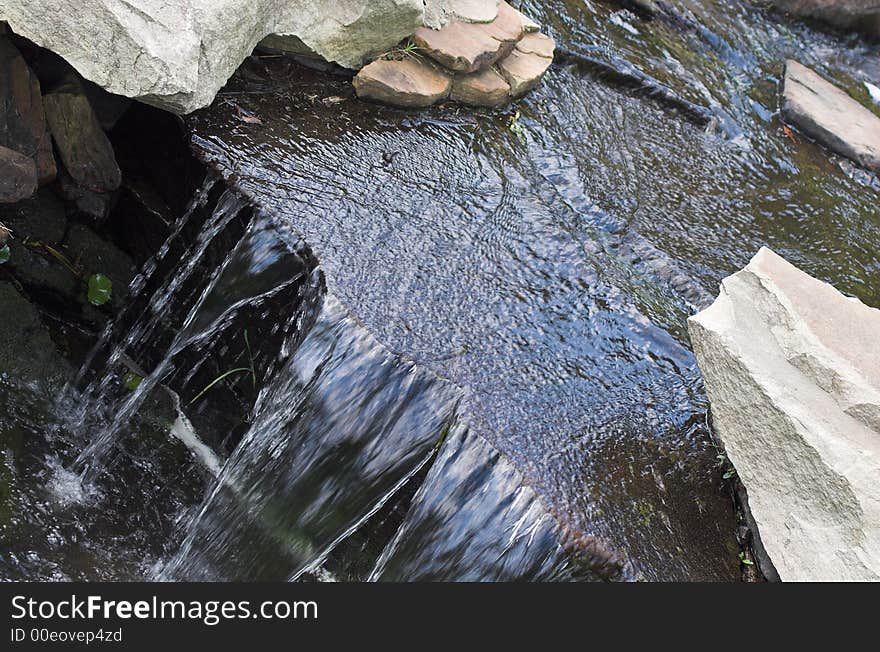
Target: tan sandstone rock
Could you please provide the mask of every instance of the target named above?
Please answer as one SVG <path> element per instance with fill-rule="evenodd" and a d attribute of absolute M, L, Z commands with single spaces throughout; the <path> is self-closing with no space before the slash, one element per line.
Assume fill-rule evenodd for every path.
<path fill-rule="evenodd" d="M 423 27 L 416 30 L 412 38 L 422 53 L 449 69 L 458 72 L 473 72 L 487 67 L 508 54 L 525 31 L 521 14 L 504 2 L 500 2 L 496 19 L 489 23 L 467 23 L 460 21 L 453 21 L 438 30 Z"/>
<path fill-rule="evenodd" d="M 447 97 L 452 85 L 451 77 L 432 65 L 413 58 L 400 60 L 377 60 L 364 67 L 354 78 L 353 84 L 358 97 L 403 107 L 424 107 L 429 106 Z"/>
<path fill-rule="evenodd" d="M 493 107 L 502 105 L 509 101 L 510 86 L 505 79 L 492 67 L 470 74 L 456 76 L 453 82 L 450 98 L 455 101 L 468 105 L 475 106 Z"/>
<path fill-rule="evenodd" d="M 523 95 L 534 87 L 540 80 L 552 62 L 555 44 L 552 38 L 539 33 L 530 33 L 525 35 L 510 54 L 498 63 L 498 68 L 510 87 L 510 93 L 512 97 L 518 97 Z"/>
<path fill-rule="evenodd" d="M 797 61 L 789 60 L 786 64 L 782 98 L 782 111 L 785 119 L 796 125 L 805 133 L 835 152 L 853 160 L 870 169 L 880 170 L 880 118 L 840 89 Z"/>
<path fill-rule="evenodd" d="M 723 280 L 717 301 L 688 322 L 693 347 L 706 383 L 715 430 L 748 493 L 748 506 L 759 532 L 759 543 L 782 580 L 880 580 L 880 311 L 847 297 L 826 283 L 816 280 L 765 248 L 741 271 Z"/>

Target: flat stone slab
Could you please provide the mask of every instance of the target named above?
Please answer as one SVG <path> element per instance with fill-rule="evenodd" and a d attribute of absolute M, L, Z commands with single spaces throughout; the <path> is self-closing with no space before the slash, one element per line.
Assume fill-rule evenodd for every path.
<path fill-rule="evenodd" d="M 865 305 L 801 271 L 764 247 L 743 270 L 723 280 L 717 301 L 687 322 L 710 402 L 714 428 L 747 491 L 749 510 L 760 535 L 758 557 L 773 566 L 782 581 L 880 580 L 880 347 L 880 310 Z"/>
<path fill-rule="evenodd" d="M 400 60 L 377 60 L 362 68 L 353 80 L 353 85 L 359 98 L 379 101 L 387 104 L 404 107 L 426 107 L 448 97 L 452 84 L 452 78 L 434 66 L 413 57 Z"/>
<path fill-rule="evenodd" d="M 539 33 L 530 33 L 523 37 L 512 52 L 498 63 L 498 69 L 510 86 L 510 96 L 515 97 L 520 97 L 536 86 L 552 62 L 552 58 L 555 45 L 551 38 Z"/>
<path fill-rule="evenodd" d="M 782 97 L 782 110 L 784 118 L 799 127 L 803 132 L 837 153 L 873 170 L 880 170 L 880 118 L 840 89 L 810 69 L 793 60 L 788 60 L 786 64 Z"/>
<path fill-rule="evenodd" d="M 458 72 L 473 72 L 488 67 L 511 51 L 524 32 L 524 24 L 520 13 L 504 2 L 500 2 L 497 17 L 491 23 L 467 23 L 455 20 L 438 30 L 423 27 L 416 30 L 412 39 L 422 53 L 449 69 Z"/>
<path fill-rule="evenodd" d="M 450 99 L 467 105 L 476 106 L 493 107 L 502 105 L 509 101 L 510 87 L 503 77 L 492 67 L 481 71 L 464 75 L 457 75 L 453 82 Z"/>

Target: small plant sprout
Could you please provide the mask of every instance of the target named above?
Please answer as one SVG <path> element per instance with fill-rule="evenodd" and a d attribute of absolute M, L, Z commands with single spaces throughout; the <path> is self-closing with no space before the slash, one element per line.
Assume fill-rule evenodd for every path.
<path fill-rule="evenodd" d="M 399 45 L 386 52 L 381 58 L 392 60 L 401 60 L 407 58 L 414 58 L 420 49 L 413 41 L 409 40 L 403 45 Z"/>
<path fill-rule="evenodd" d="M 213 380 L 198 393 L 187 405 L 191 405 L 201 398 L 213 387 L 227 378 L 239 373 L 250 372 L 253 388 L 256 389 L 256 376 L 254 359 L 252 354 L 247 332 L 245 330 L 244 335 L 246 350 L 250 362 L 250 366 L 246 367 L 239 367 L 228 370 Z"/>
<path fill-rule="evenodd" d="M 742 550 L 739 554 L 739 559 L 742 564 L 750 566 L 754 565 L 754 562 L 745 555 L 747 554 L 743 551 Z"/>
<path fill-rule="evenodd" d="M 520 111 L 518 110 L 509 118 L 508 125 L 508 129 L 512 132 L 519 138 L 522 140 L 526 137 L 525 136 L 522 126 L 519 121 L 521 116 Z"/>

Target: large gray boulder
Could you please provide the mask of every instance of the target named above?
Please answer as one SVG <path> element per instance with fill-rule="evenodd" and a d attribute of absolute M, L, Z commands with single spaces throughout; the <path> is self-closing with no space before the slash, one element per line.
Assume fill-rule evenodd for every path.
<path fill-rule="evenodd" d="M 765 554 L 782 580 L 880 580 L 880 312 L 807 275 L 764 247 L 743 270 L 723 280 L 719 297 L 711 306 L 689 320 L 689 330 L 710 401 L 715 430 L 747 491 L 749 507 Z"/>
<path fill-rule="evenodd" d="M 4 0 L 0 5 L 0 21 L 7 21 L 13 31 L 60 55 L 75 67 L 84 77 L 115 94 L 133 98 L 179 113 L 186 113 L 207 105 L 236 69 L 264 38 L 274 36 L 267 42 L 274 48 L 311 52 L 348 68 L 356 68 L 384 53 L 424 24 L 437 28 L 452 17 L 467 20 L 490 20 L 496 14 L 498 0 L 363 0 L 131 0 Z"/>
<path fill-rule="evenodd" d="M 880 39 L 880 2 L 876 0 L 770 0 L 773 5 L 787 12 L 800 17 L 818 20 L 841 29 L 859 31 L 876 39 Z"/>
<path fill-rule="evenodd" d="M 847 94 L 805 66 L 790 59 L 786 64 L 782 95 L 782 112 L 785 119 L 797 126 L 808 135 L 835 152 L 853 160 L 870 169 L 880 170 L 880 118 Z"/>

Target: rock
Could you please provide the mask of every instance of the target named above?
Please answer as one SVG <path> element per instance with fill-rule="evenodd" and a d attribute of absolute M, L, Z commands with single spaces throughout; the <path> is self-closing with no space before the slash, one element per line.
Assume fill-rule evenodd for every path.
<path fill-rule="evenodd" d="M 784 11 L 800 17 L 818 20 L 841 29 L 858 31 L 876 39 L 880 39 L 880 5 L 874 0 L 772 0 L 772 4 Z"/>
<path fill-rule="evenodd" d="M 464 104 L 476 106 L 494 107 L 506 103 L 509 99 L 510 86 L 494 68 L 488 68 L 481 71 L 464 75 L 455 76 L 450 95 L 450 99 Z"/>
<path fill-rule="evenodd" d="M 520 14 L 505 2 L 500 2 L 497 17 L 490 23 L 481 24 L 453 21 L 438 30 L 426 28 L 418 28 L 411 38 L 422 53 L 449 69 L 458 72 L 473 72 L 488 67 L 501 58 L 509 54 L 523 33 L 523 22 Z"/>
<path fill-rule="evenodd" d="M 16 202 L 31 196 L 37 190 L 37 174 L 36 167 L 32 159 L 16 151 L 0 146 L 0 203 L 7 203 Z"/>
<path fill-rule="evenodd" d="M 117 190 L 121 182 L 121 173 L 111 144 L 101 127 L 87 97 L 81 89 L 73 85 L 69 85 L 44 97 L 44 104 L 51 131 L 66 170 L 75 181 L 88 190 L 101 193 Z"/>
<path fill-rule="evenodd" d="M 29 238 L 54 245 L 60 242 L 64 237 L 67 227 L 67 222 L 64 204 L 56 195 L 52 187 L 45 187 L 38 190 L 34 196 L 13 204 L 0 205 L 0 221 L 12 231 L 17 239 Z"/>
<path fill-rule="evenodd" d="M 391 48 L 425 22 L 425 7 L 422 0 L 178 0 L 172 3 L 165 0 L 5 0 L 0 6 L 0 20 L 6 20 L 14 32 L 64 57 L 81 75 L 112 93 L 136 99 L 182 114 L 209 105 L 217 92 L 261 40 L 270 35 L 295 36 L 309 48 L 326 59 L 354 69 Z"/>
<path fill-rule="evenodd" d="M 76 209 L 76 211 L 92 219 L 99 224 L 103 223 L 109 216 L 110 212 L 114 205 L 115 193 L 109 192 L 99 192 L 91 190 L 78 183 L 63 169 L 59 174 L 57 187 L 60 195 Z"/>
<path fill-rule="evenodd" d="M 688 321 L 692 344 L 705 380 L 715 429 L 748 494 L 748 507 L 758 530 L 752 532 L 782 580 L 880 580 L 880 352 L 877 345 L 880 329 L 880 312 L 807 275 L 764 247 L 743 270 L 723 280 L 717 301 Z"/>
<path fill-rule="evenodd" d="M 553 39 L 541 33 L 536 32 L 527 34 L 517 43 L 516 50 L 524 54 L 535 54 L 542 57 L 552 59 L 554 54 L 555 47 L 555 43 Z"/>
<path fill-rule="evenodd" d="M 58 351 L 48 332 L 42 323 L 38 312 L 10 283 L 0 282 L 0 304 L 4 315 L 0 322 L 0 375 L 14 381 L 47 385 L 66 379 L 71 374 L 70 366 Z"/>
<path fill-rule="evenodd" d="M 82 224 L 73 224 L 70 229 L 63 250 L 67 257 L 81 261 L 86 276 L 99 273 L 109 277 L 113 284 L 112 303 L 117 309 L 122 307 L 130 284 L 136 273 L 136 268 L 130 256 L 87 226 Z"/>
<path fill-rule="evenodd" d="M 540 80 L 552 62 L 552 58 L 555 44 L 551 38 L 539 33 L 531 33 L 524 36 L 510 55 L 500 61 L 498 65 L 499 71 L 508 83 L 510 87 L 510 93 L 512 97 L 520 97 L 533 88 Z"/>
<path fill-rule="evenodd" d="M 872 170 L 880 170 L 880 118 L 841 90 L 808 68 L 790 59 L 786 63 L 782 99 L 782 112 L 785 119 L 796 125 L 805 133 L 839 154 L 851 159 Z"/>
<path fill-rule="evenodd" d="M 540 30 L 540 25 L 530 18 L 526 16 L 520 12 L 518 12 L 522 23 L 524 33 L 536 32 Z"/>
<path fill-rule="evenodd" d="M 32 158 L 36 165 L 38 180 L 41 185 L 51 182 L 55 178 L 56 168 L 42 102 L 40 82 L 28 66 L 19 52 L 6 37 L 0 37 L 0 107 L 0 145 L 14 150 Z"/>
<path fill-rule="evenodd" d="M 446 98 L 449 94 L 452 83 L 451 77 L 432 65 L 414 58 L 400 60 L 377 60 L 366 66 L 354 77 L 353 84 L 359 98 L 375 100 L 396 106 L 409 107 L 426 107 Z"/>
<path fill-rule="evenodd" d="M 499 0 L 425 0 L 425 25 L 434 28 L 439 28 L 453 20 L 457 20 L 465 22 L 482 23 L 490 22 L 496 18 L 499 10 Z"/>

